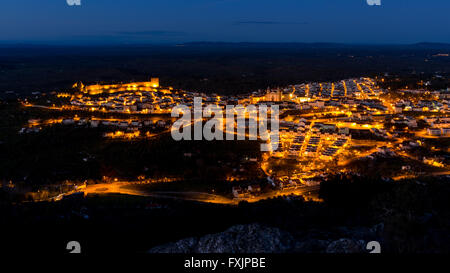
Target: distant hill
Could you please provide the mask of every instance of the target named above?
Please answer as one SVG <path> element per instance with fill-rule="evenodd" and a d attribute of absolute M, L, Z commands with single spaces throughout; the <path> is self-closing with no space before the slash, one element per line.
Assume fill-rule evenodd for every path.
<path fill-rule="evenodd" d="M 446 49 L 450 50 L 450 44 L 446 43 L 437 43 L 421 42 L 423 43 L 418 43 L 410 45 L 412 46 L 412 47 L 428 49 Z"/>
<path fill-rule="evenodd" d="M 424 49 L 450 49 L 450 44 L 446 43 L 439 43 L 423 42 L 411 44 L 372 44 L 356 43 L 352 44 L 344 43 L 328 43 L 324 42 L 318 43 L 265 43 L 243 42 L 232 43 L 230 42 L 190 42 L 181 44 L 183 46 L 211 47 L 233 47 L 244 48 L 248 47 L 267 48 L 319 48 L 329 49 L 336 48 L 334 49 L 345 48 L 408 48 L 415 49 L 413 48 Z"/>
<path fill-rule="evenodd" d="M 20 94 L 27 95 L 35 91 L 44 92 L 69 89 L 76 82 L 81 81 L 86 84 L 120 82 L 143 81 L 153 76 L 161 78 L 161 83 L 165 86 L 208 93 L 232 94 L 245 93 L 269 87 L 283 86 L 310 81 L 334 81 L 352 77 L 367 76 L 375 76 L 386 73 L 400 75 L 420 74 L 431 75 L 438 73 L 443 76 L 450 74 L 449 57 L 432 57 L 441 54 L 450 54 L 450 44 L 428 43 L 421 43 L 406 45 L 378 45 L 323 43 L 237 43 L 215 42 L 193 42 L 184 44 L 150 45 L 70 46 L 13 44 L 0 46 L 0 94 L 10 90 Z"/>
<path fill-rule="evenodd" d="M 19 49 L 43 49 L 54 48 L 71 50 L 76 48 L 86 50 L 95 50 L 100 48 L 115 49 L 122 49 L 126 48 L 133 49 L 158 48 L 185 47 L 193 47 L 214 48 L 223 47 L 246 48 L 321 48 L 325 49 L 354 48 L 402 48 L 435 49 L 450 49 L 450 43 L 421 42 L 409 44 L 382 44 L 360 43 L 344 43 L 322 42 L 309 43 L 291 42 L 282 43 L 264 42 L 210 42 L 198 41 L 175 44 L 129 44 L 91 45 L 68 45 L 50 44 L 43 42 L 38 42 L 28 43 L 22 42 L 18 43 L 0 41 L 0 48 Z"/>

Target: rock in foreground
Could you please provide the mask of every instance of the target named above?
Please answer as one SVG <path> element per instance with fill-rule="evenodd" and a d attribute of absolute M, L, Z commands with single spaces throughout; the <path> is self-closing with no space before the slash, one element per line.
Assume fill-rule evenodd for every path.
<path fill-rule="evenodd" d="M 198 238 L 189 238 L 153 248 L 148 253 L 180 253 L 184 254 L 191 253 L 247 253 L 251 254 L 258 253 L 291 253 L 295 252 L 306 253 L 365 253 L 365 249 L 366 241 L 346 238 L 342 238 L 338 240 L 330 239 L 304 238 L 304 240 L 295 240 L 293 236 L 289 233 L 276 228 L 263 226 L 258 224 L 233 226 L 224 232 L 215 234 L 211 234 Z"/>
<path fill-rule="evenodd" d="M 284 253 L 290 251 L 295 246 L 295 242 L 292 236 L 288 233 L 275 228 L 265 227 L 258 224 L 253 224 L 249 225 L 238 225 L 230 228 L 224 232 L 216 234 L 212 234 L 199 238 L 190 238 L 181 240 L 177 242 L 153 248 L 148 252 L 153 253 Z"/>

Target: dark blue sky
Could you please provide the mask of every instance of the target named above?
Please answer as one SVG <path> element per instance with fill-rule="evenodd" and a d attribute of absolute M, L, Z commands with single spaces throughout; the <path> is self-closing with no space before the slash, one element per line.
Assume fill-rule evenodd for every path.
<path fill-rule="evenodd" d="M 197 41 L 256 42 L 329 42 L 352 43 L 385 43 L 450 42 L 450 0 L 382 0 L 382 6 L 368 6 L 365 0 L 82 0 L 82 5 L 78 7 L 67 6 L 66 0 L 2 0 L 0 5 L 0 41 L 7 42 L 85 43 L 171 43 Z"/>

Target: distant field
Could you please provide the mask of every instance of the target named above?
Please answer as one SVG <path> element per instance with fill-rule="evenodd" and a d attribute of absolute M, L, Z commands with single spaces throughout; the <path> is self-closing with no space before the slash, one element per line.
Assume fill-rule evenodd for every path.
<path fill-rule="evenodd" d="M 272 87 L 311 81 L 329 81 L 358 76 L 371 76 L 386 72 L 405 75 L 416 74 L 433 74 L 437 72 L 445 75 L 450 72 L 450 57 L 432 57 L 436 54 L 449 51 L 450 46 L 429 44 L 405 46 L 358 46 L 331 44 L 205 44 L 199 43 L 180 46 L 134 46 L 112 47 L 61 47 L 39 46 L 0 46 L 0 95 L 6 91 L 14 91 L 24 94 L 29 94 L 34 91 L 50 91 L 70 88 L 73 83 L 81 80 L 86 83 L 144 80 L 152 76 L 160 77 L 162 85 L 189 90 L 195 90 L 210 93 L 234 94 Z"/>

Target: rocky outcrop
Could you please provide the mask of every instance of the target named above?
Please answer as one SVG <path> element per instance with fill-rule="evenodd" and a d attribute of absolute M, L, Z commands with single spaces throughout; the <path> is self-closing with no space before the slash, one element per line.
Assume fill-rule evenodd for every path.
<path fill-rule="evenodd" d="M 156 247 L 150 250 L 150 253 L 282 253 L 287 252 L 295 247 L 295 242 L 292 236 L 288 233 L 275 228 L 265 227 L 258 224 L 252 224 L 250 225 L 240 225 L 234 226 L 222 233 L 207 235 L 200 238 L 192 238 L 184 239 L 178 242 Z"/>
<path fill-rule="evenodd" d="M 363 253 L 365 248 L 366 243 L 362 240 L 357 240 L 345 238 L 343 238 L 332 242 L 328 245 L 326 249 L 326 253 L 338 253 L 342 254 L 357 253 Z"/>
<path fill-rule="evenodd" d="M 373 229 L 363 228 L 356 229 L 340 228 L 333 234 L 329 234 L 323 238 L 317 238 L 314 234 L 318 232 L 308 232 L 300 239 L 296 239 L 289 233 L 276 228 L 263 226 L 258 224 L 233 226 L 224 232 L 215 234 L 211 234 L 198 238 L 189 238 L 181 240 L 177 242 L 164 245 L 153 248 L 148 252 L 153 253 L 250 253 L 326 253 L 366 253 L 365 247 L 368 241 L 376 239 L 376 235 L 382 227 L 376 226 Z"/>

